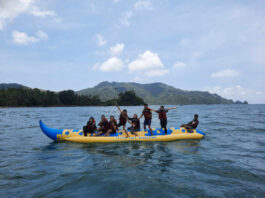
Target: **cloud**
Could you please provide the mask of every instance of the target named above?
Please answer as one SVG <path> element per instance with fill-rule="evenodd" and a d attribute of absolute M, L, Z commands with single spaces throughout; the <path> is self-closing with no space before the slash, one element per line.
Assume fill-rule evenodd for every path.
<path fill-rule="evenodd" d="M 138 0 L 134 5 L 134 9 L 137 10 L 150 10 L 152 9 L 152 5 L 150 1 L 148 0 Z"/>
<path fill-rule="evenodd" d="M 202 90 L 204 91 L 208 91 L 211 93 L 215 93 L 221 96 L 229 99 L 233 99 L 234 101 L 239 100 L 243 101 L 246 100 L 251 103 L 264 103 L 265 94 L 261 91 L 251 89 L 247 88 L 243 88 L 243 87 L 239 85 L 234 85 L 236 86 L 225 87 L 217 86 L 211 87 L 207 87 Z"/>
<path fill-rule="evenodd" d="M 32 7 L 29 12 L 30 13 L 34 16 L 43 17 L 52 16 L 56 16 L 56 13 L 53 11 L 45 10 L 47 11 L 42 11 L 36 6 L 32 6 Z"/>
<path fill-rule="evenodd" d="M 132 11 L 129 11 L 125 12 L 125 13 L 119 20 L 122 25 L 129 26 L 130 25 L 130 21 L 129 21 L 132 16 L 133 16 L 133 12 Z"/>
<path fill-rule="evenodd" d="M 122 54 L 122 52 L 124 48 L 124 44 L 122 43 L 117 43 L 117 44 L 111 47 L 110 49 L 110 53 L 113 55 L 119 55 L 121 52 Z"/>
<path fill-rule="evenodd" d="M 45 11 L 41 11 L 34 3 L 36 2 L 33 0 L 0 0 L 0 30 L 2 30 L 7 23 L 10 22 L 20 15 L 25 13 L 30 14 L 34 16 L 41 17 L 54 16 L 56 15 L 55 12 L 47 10 Z"/>
<path fill-rule="evenodd" d="M 114 3 L 117 3 L 121 0 L 113 0 Z"/>
<path fill-rule="evenodd" d="M 112 57 L 110 58 L 101 64 L 98 63 L 94 65 L 92 69 L 94 70 L 96 69 L 100 69 L 102 71 L 107 72 L 116 71 L 120 71 L 124 66 L 123 61 L 120 59 L 116 57 Z"/>
<path fill-rule="evenodd" d="M 235 77 L 240 75 L 240 72 L 239 72 L 235 70 L 230 69 L 226 69 L 224 70 L 220 70 L 222 71 L 212 73 L 211 76 L 213 78 L 222 78 L 231 77 Z"/>
<path fill-rule="evenodd" d="M 108 42 L 99 34 L 98 34 L 95 36 L 97 44 L 99 47 L 103 46 Z"/>
<path fill-rule="evenodd" d="M 159 76 L 163 76 L 169 72 L 169 70 L 165 69 L 156 69 L 158 70 L 153 70 L 146 72 L 145 71 L 146 76 L 151 77 Z"/>
<path fill-rule="evenodd" d="M 151 52 L 147 50 L 147 51 L 142 54 L 139 55 L 138 59 L 135 60 L 130 63 L 129 63 L 128 67 L 130 71 L 150 70 L 161 68 L 164 66 L 157 54 Z"/>
<path fill-rule="evenodd" d="M 182 68 L 186 67 L 186 64 L 182 62 L 176 62 L 173 66 L 173 68 Z"/>
<path fill-rule="evenodd" d="M 40 31 L 36 32 L 36 36 L 35 37 L 33 36 L 28 36 L 26 33 L 17 31 L 18 30 L 14 30 L 12 33 L 13 41 L 15 44 L 22 45 L 26 45 L 31 43 L 35 43 L 40 41 L 42 40 L 46 40 L 48 39 L 48 35 L 44 32 Z"/>

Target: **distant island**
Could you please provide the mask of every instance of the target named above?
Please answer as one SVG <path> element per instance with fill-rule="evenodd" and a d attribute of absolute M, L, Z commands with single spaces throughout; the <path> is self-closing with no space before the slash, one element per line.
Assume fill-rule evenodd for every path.
<path fill-rule="evenodd" d="M 247 104 L 247 102 L 242 102 L 238 101 L 234 102 L 231 100 L 226 99 L 216 94 L 210 94 L 209 92 L 195 91 L 186 91 L 172 87 L 162 83 L 141 84 L 135 83 L 101 82 L 94 87 L 85 89 L 79 91 L 67 90 L 56 92 L 34 88 L 34 89 L 15 83 L 4 83 L 0 84 L 0 106 L 5 107 L 16 107 L 53 106 L 111 106 L 117 104 L 127 106 L 133 106 L 145 104 L 157 105 L 158 104 L 172 105 L 183 104 L 181 105 L 190 104 Z"/>

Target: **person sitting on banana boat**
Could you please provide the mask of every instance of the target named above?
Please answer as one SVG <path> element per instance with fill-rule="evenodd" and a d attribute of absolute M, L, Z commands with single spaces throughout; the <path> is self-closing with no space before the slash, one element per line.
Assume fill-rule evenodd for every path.
<path fill-rule="evenodd" d="M 98 125 L 100 127 L 96 130 L 99 132 L 95 135 L 97 136 L 101 135 L 107 132 L 108 128 L 108 121 L 105 117 L 105 115 L 102 115 L 101 118 L 101 120 Z"/>
<path fill-rule="evenodd" d="M 87 135 L 89 132 L 91 137 L 95 131 L 97 127 L 96 126 L 96 122 L 94 118 L 92 117 L 90 117 L 88 123 L 87 121 L 87 125 L 83 127 L 83 130 L 84 136 L 88 136 Z"/>
<path fill-rule="evenodd" d="M 138 136 L 136 132 L 139 131 L 140 131 L 140 121 L 137 115 L 138 114 L 134 114 L 133 118 L 128 118 L 127 120 L 131 125 L 132 126 L 127 129 L 130 130 L 132 134 L 135 134 L 133 135 Z"/>
<path fill-rule="evenodd" d="M 127 110 L 125 109 L 122 111 L 117 103 L 116 106 L 120 112 L 119 122 L 117 126 L 118 127 L 122 126 L 124 131 L 126 135 L 126 137 L 130 137 L 129 136 L 126 129 L 126 124 L 128 116 L 127 114 Z"/>
<path fill-rule="evenodd" d="M 153 111 L 157 113 L 158 113 L 160 121 L 161 129 L 161 130 L 164 129 L 165 131 L 165 135 L 167 135 L 167 112 L 170 110 L 175 109 L 178 107 L 174 107 L 166 109 L 165 110 L 164 106 L 159 106 L 161 107 L 157 110 L 151 110 Z"/>
<path fill-rule="evenodd" d="M 194 119 L 190 122 L 187 124 L 183 124 L 179 127 L 183 127 L 187 129 L 196 129 L 199 123 L 198 117 L 199 117 L 196 113 L 194 116 Z"/>
<path fill-rule="evenodd" d="M 146 132 L 146 125 L 147 125 L 150 131 L 151 135 L 152 136 L 153 136 L 153 132 L 151 126 L 152 114 L 151 109 L 147 106 L 149 105 L 145 104 L 144 107 L 143 111 L 140 117 L 138 118 L 141 119 L 144 115 L 145 120 L 144 121 L 144 129 Z"/>
<path fill-rule="evenodd" d="M 109 136 L 111 134 L 115 134 L 118 128 L 116 118 L 115 120 L 114 116 L 110 116 L 110 121 L 108 123 L 108 129 L 106 133 L 105 132 L 104 136 Z"/>

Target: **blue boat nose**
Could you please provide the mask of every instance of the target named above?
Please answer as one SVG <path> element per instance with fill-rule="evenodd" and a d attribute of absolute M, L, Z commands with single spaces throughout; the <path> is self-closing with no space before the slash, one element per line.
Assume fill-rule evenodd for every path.
<path fill-rule="evenodd" d="M 57 136 L 58 134 L 62 134 L 63 130 L 64 129 L 55 129 L 49 128 L 46 126 L 45 125 L 40 119 L 39 121 L 40 127 L 45 135 L 52 139 L 53 140 L 57 141 Z"/>
<path fill-rule="evenodd" d="M 197 129 L 196 128 L 196 132 L 204 136 L 207 135 L 205 133 Z"/>

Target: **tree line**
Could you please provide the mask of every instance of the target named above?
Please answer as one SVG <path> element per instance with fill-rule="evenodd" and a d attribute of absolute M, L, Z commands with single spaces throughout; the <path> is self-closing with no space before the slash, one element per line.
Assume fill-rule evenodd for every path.
<path fill-rule="evenodd" d="M 103 101 L 97 96 L 88 96 L 78 95 L 72 90 L 67 90 L 59 92 L 44 91 L 37 89 L 10 88 L 5 90 L 0 90 L 0 106 L 5 107 L 35 107 L 42 106 L 40 107 L 57 106 L 111 106 L 117 103 L 120 105 L 131 106 L 144 104 L 143 98 L 137 97 L 134 91 L 128 91 L 120 93 L 118 97 L 107 101 Z"/>

